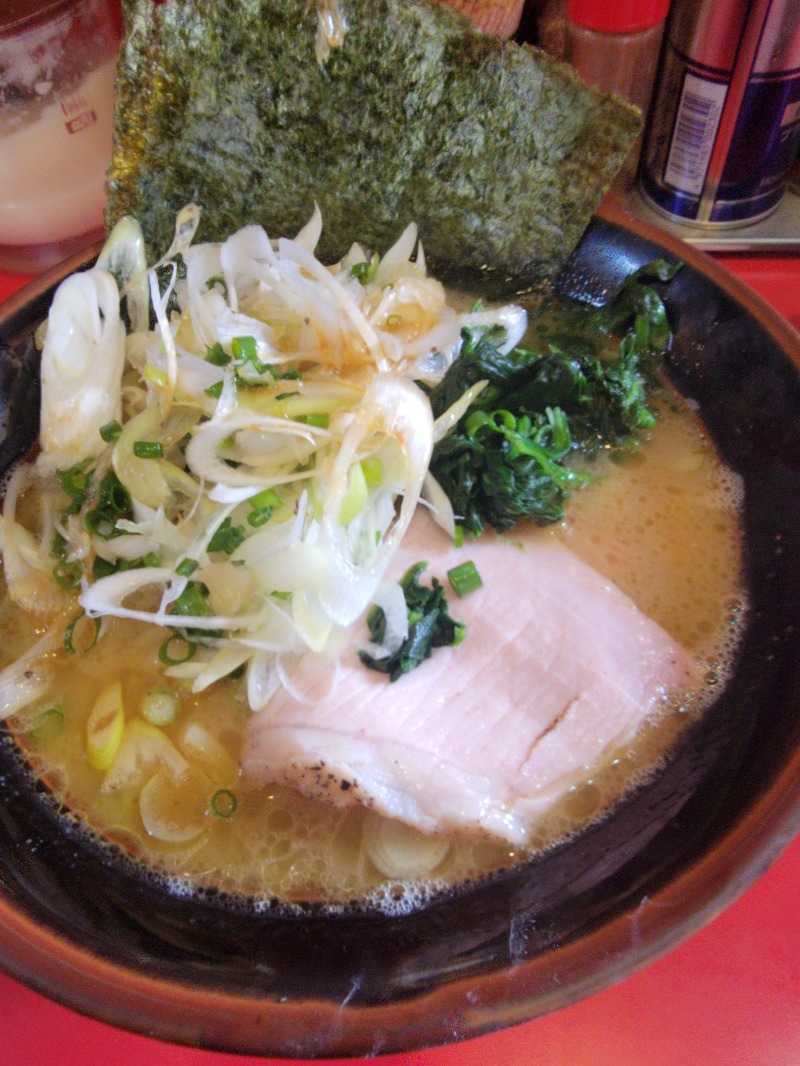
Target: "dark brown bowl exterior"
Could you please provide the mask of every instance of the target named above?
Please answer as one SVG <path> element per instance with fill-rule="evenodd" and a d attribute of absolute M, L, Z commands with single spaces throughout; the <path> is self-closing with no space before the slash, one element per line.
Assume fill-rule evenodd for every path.
<path fill-rule="evenodd" d="M 284 907 L 267 899 L 233 903 L 219 896 L 172 893 L 90 837 L 21 768 L 7 739 L 0 746 L 0 963 L 9 973 L 68 1006 L 118 1026 L 202 1047 L 284 1057 L 363 1056 L 446 1043 L 533 1018 L 618 981 L 691 934 L 750 884 L 800 829 L 800 337 L 762 301 L 704 255 L 633 219 L 597 217 L 558 282 L 562 291 L 599 303 L 628 271 L 660 255 L 687 263 L 666 291 L 677 336 L 667 367 L 679 389 L 694 399 L 722 456 L 744 478 L 748 581 L 752 605 L 732 680 L 704 719 L 686 734 L 664 771 L 583 834 L 528 864 L 441 897 L 420 911 L 394 919 L 371 910 Z M 52 274 L 25 290 L 0 310 L 0 343 L 10 349 L 0 381 L 10 425 L 6 462 L 36 434 L 36 366 L 27 338 L 46 310 L 57 276 Z"/>

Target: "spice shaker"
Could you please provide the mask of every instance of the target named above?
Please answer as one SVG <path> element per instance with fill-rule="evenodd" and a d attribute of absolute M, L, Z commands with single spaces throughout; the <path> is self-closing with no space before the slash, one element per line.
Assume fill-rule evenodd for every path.
<path fill-rule="evenodd" d="M 593 0 L 568 0 L 566 14 L 565 58 L 589 84 L 605 92 L 613 92 L 639 107 L 645 117 L 649 107 L 657 70 L 666 19 L 671 0 L 609 0 L 605 4 Z M 634 184 L 642 140 L 640 136 L 632 147 L 614 184 L 618 191 L 625 191 Z"/>

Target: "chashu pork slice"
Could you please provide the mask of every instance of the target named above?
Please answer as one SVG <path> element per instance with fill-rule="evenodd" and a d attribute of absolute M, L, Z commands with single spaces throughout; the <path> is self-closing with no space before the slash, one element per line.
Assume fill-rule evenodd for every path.
<path fill-rule="evenodd" d="M 629 741 L 644 720 L 677 693 L 692 687 L 693 671 L 691 657 L 621 591 L 549 534 L 533 529 L 515 533 L 514 540 L 489 537 L 457 549 L 424 511 L 417 511 L 397 561 L 396 576 L 421 559 L 430 564 L 420 580 L 427 583 L 434 574 L 447 587 L 446 570 L 472 558 L 483 581 L 482 587 L 461 599 L 449 594 L 451 616 L 467 625 L 467 637 L 460 646 L 435 649 L 431 658 L 395 682 L 361 664 L 356 651 L 369 640 L 365 626 L 343 657 L 337 677 L 316 675 L 306 687 L 307 703 L 282 690 L 254 717 L 244 762 L 245 772 L 261 783 L 287 782 L 305 794 L 341 806 L 359 802 L 426 832 L 461 830 L 483 832 L 521 845 L 538 817 L 610 752 Z"/>

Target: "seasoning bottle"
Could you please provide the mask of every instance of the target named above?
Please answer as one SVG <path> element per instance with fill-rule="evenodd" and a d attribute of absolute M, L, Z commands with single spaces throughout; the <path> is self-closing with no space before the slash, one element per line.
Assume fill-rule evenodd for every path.
<path fill-rule="evenodd" d="M 609 0 L 600 4 L 595 0 L 567 0 L 565 58 L 588 83 L 603 91 L 616 93 L 637 106 L 646 118 L 654 85 L 670 0 Z M 641 135 L 634 144 L 615 181 L 616 191 L 625 192 L 634 184 L 642 140 Z"/>

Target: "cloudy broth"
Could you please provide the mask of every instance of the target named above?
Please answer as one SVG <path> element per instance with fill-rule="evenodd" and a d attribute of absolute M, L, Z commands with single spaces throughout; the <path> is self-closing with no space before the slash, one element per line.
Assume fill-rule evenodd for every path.
<path fill-rule="evenodd" d="M 256 788 L 240 774 L 239 761 L 251 714 L 239 680 L 225 680 L 198 695 L 163 677 L 158 655 L 166 631 L 122 619 L 111 619 L 101 640 L 87 653 L 73 657 L 58 652 L 53 696 L 29 708 L 11 723 L 33 768 L 59 797 L 100 835 L 166 876 L 245 895 L 328 901 L 367 899 L 396 907 L 415 906 L 430 890 L 484 874 L 519 860 L 526 853 L 505 843 L 467 836 L 427 840 L 360 807 L 333 810 L 282 786 Z M 534 827 L 529 850 L 543 849 L 601 815 L 635 782 L 658 766 L 688 718 L 700 712 L 724 682 L 745 599 L 741 583 L 740 487 L 735 476 L 723 468 L 693 411 L 676 395 L 668 391 L 659 401 L 659 419 L 646 446 L 615 463 L 603 458 L 592 464 L 599 479 L 569 502 L 564 521 L 537 534 L 562 538 L 573 551 L 614 582 L 695 657 L 703 688 L 682 704 L 659 713 L 628 747 L 614 752 Z M 191 775 L 174 812 L 172 840 L 159 840 L 144 827 L 140 795 L 153 776 L 152 768 L 133 767 L 122 787 L 103 790 L 104 771 L 92 768 L 86 759 L 86 720 L 98 695 L 116 676 L 121 681 L 126 714 L 135 713 L 149 693 L 169 688 L 181 706 L 175 722 L 160 727 L 191 764 Z M 0 610 L 0 639 L 5 663 L 22 654 L 38 636 L 32 619 L 6 598 Z M 391 861 L 399 833 L 401 850 L 416 857 L 405 871 Z"/>

